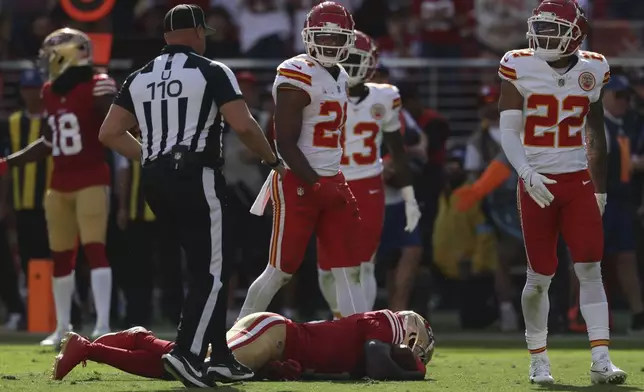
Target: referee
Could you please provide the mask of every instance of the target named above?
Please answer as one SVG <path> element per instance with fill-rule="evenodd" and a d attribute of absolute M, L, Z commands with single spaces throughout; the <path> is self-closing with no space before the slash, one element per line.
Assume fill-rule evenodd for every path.
<path fill-rule="evenodd" d="M 144 192 L 162 230 L 178 239 L 186 253 L 189 277 L 189 290 L 183 307 L 174 350 L 163 356 L 166 370 L 188 387 L 212 387 L 215 381 L 229 382 L 252 378 L 253 372 L 237 362 L 226 345 L 226 312 L 228 272 L 232 260 L 228 254 L 231 233 L 227 228 L 230 218 L 225 194 L 226 184 L 220 168 L 223 164 L 222 131 L 224 117 L 246 146 L 262 158 L 272 168 L 283 174 L 281 162 L 273 153 L 260 127 L 250 113 L 241 93 L 235 76 L 226 65 L 202 57 L 206 44 L 206 36 L 212 29 L 205 25 L 204 11 L 199 6 L 182 4 L 171 9 L 164 18 L 165 45 L 160 55 L 128 77 L 121 88 L 100 130 L 99 138 L 102 143 L 130 159 L 141 161 Z M 127 131 L 139 126 L 141 134 L 141 144 Z M 213 346 L 210 361 L 203 365 L 209 343 Z"/>

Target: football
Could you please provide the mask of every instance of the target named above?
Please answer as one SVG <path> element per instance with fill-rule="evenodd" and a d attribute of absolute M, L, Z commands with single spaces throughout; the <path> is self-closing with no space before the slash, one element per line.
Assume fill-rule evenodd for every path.
<path fill-rule="evenodd" d="M 416 360 L 414 355 L 410 348 L 406 345 L 403 344 L 391 345 L 391 357 L 402 369 L 407 370 L 417 370 Z"/>

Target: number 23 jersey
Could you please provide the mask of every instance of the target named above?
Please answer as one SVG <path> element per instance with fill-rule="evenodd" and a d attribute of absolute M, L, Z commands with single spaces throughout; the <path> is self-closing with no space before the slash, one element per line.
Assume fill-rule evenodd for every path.
<path fill-rule="evenodd" d="M 341 65 L 337 80 L 326 69 L 309 56 L 302 54 L 287 60 L 280 64 L 277 69 L 277 74 L 271 91 L 275 100 L 278 87 L 283 84 L 291 85 L 307 92 L 310 98 L 310 104 L 303 109 L 302 128 L 297 145 L 305 156 L 312 168 L 321 176 L 333 176 L 339 172 L 342 153 L 342 149 L 340 141 L 342 128 L 346 119 L 346 115 L 348 100 L 347 92 L 348 84 L 348 75 Z M 280 130 L 275 128 L 276 137 Z"/>
<path fill-rule="evenodd" d="M 559 73 L 546 62 L 536 57 L 531 49 L 509 51 L 501 60 L 498 73 L 501 78 L 512 83 L 524 98 L 524 125 L 521 136 L 529 163 L 537 172 L 555 174 L 581 171 L 587 169 L 587 160 L 585 146 L 585 133 L 586 117 L 590 110 L 590 105 L 600 99 L 602 87 L 610 80 L 609 66 L 603 55 L 591 52 L 579 51 L 572 56 L 577 56 L 578 62 L 564 74 Z"/>
<path fill-rule="evenodd" d="M 106 156 L 105 148 L 98 139 L 98 135 L 103 119 L 96 109 L 96 98 L 105 95 L 114 95 L 116 91 L 116 85 L 113 79 L 105 74 L 95 74 L 92 79 L 78 84 L 69 91 L 63 95 L 57 95 L 52 90 L 50 81 L 43 85 L 42 96 L 45 109 L 45 120 L 51 132 L 45 132 L 46 139 L 51 144 L 53 159 L 53 169 L 50 186 L 52 189 L 65 192 L 71 192 L 91 186 L 110 185 L 110 177 L 109 168 L 105 160 Z"/>

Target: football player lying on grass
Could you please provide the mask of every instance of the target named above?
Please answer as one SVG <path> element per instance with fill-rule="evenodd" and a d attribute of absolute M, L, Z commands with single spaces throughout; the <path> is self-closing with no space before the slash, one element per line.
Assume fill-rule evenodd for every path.
<path fill-rule="evenodd" d="M 339 320 L 296 323 L 280 315 L 265 312 L 252 314 L 239 320 L 227 333 L 228 344 L 238 361 L 252 369 L 257 379 L 280 380 L 296 380 L 311 374 L 318 379 L 327 375 L 334 378 L 346 373 L 351 378 L 367 377 L 378 380 L 421 380 L 425 378 L 426 366 L 434 352 L 434 339 L 431 327 L 424 318 L 412 311 L 393 312 L 388 310 L 382 310 L 353 315 Z M 161 357 L 172 349 L 174 342 L 159 339 L 151 332 L 142 327 L 134 327 L 124 331 L 104 335 L 91 342 L 75 333 L 69 333 L 54 363 L 53 378 L 60 381 L 78 364 L 85 364 L 88 360 L 109 365 L 129 373 L 150 378 L 174 380 L 165 370 Z M 221 382 L 228 380 L 210 380 Z"/>

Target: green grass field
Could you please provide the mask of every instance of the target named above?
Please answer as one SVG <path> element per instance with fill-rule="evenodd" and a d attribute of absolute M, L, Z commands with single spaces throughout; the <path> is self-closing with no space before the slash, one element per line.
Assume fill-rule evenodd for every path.
<path fill-rule="evenodd" d="M 368 391 L 408 392 L 423 391 L 440 391 L 461 392 L 474 391 L 509 392 L 549 390 L 556 391 L 644 391 L 644 338 L 617 339 L 613 344 L 612 357 L 615 363 L 630 374 L 625 386 L 590 386 L 588 373 L 590 360 L 586 342 L 583 336 L 568 338 L 551 339 L 550 356 L 557 384 L 548 388 L 530 385 L 527 381 L 528 356 L 523 347 L 521 336 L 502 336 L 495 334 L 491 335 L 438 337 L 436 354 L 430 365 L 426 381 L 401 383 L 364 381 L 346 382 L 259 382 L 241 383 L 218 389 L 224 391 L 252 391 L 273 392 L 296 391 Z M 89 363 L 86 368 L 78 367 L 62 382 L 49 380 L 50 371 L 55 353 L 31 344 L 0 344 L 0 391 L 36 391 L 95 392 L 166 391 L 185 390 L 179 382 L 153 381 L 129 375 L 103 365 Z"/>

